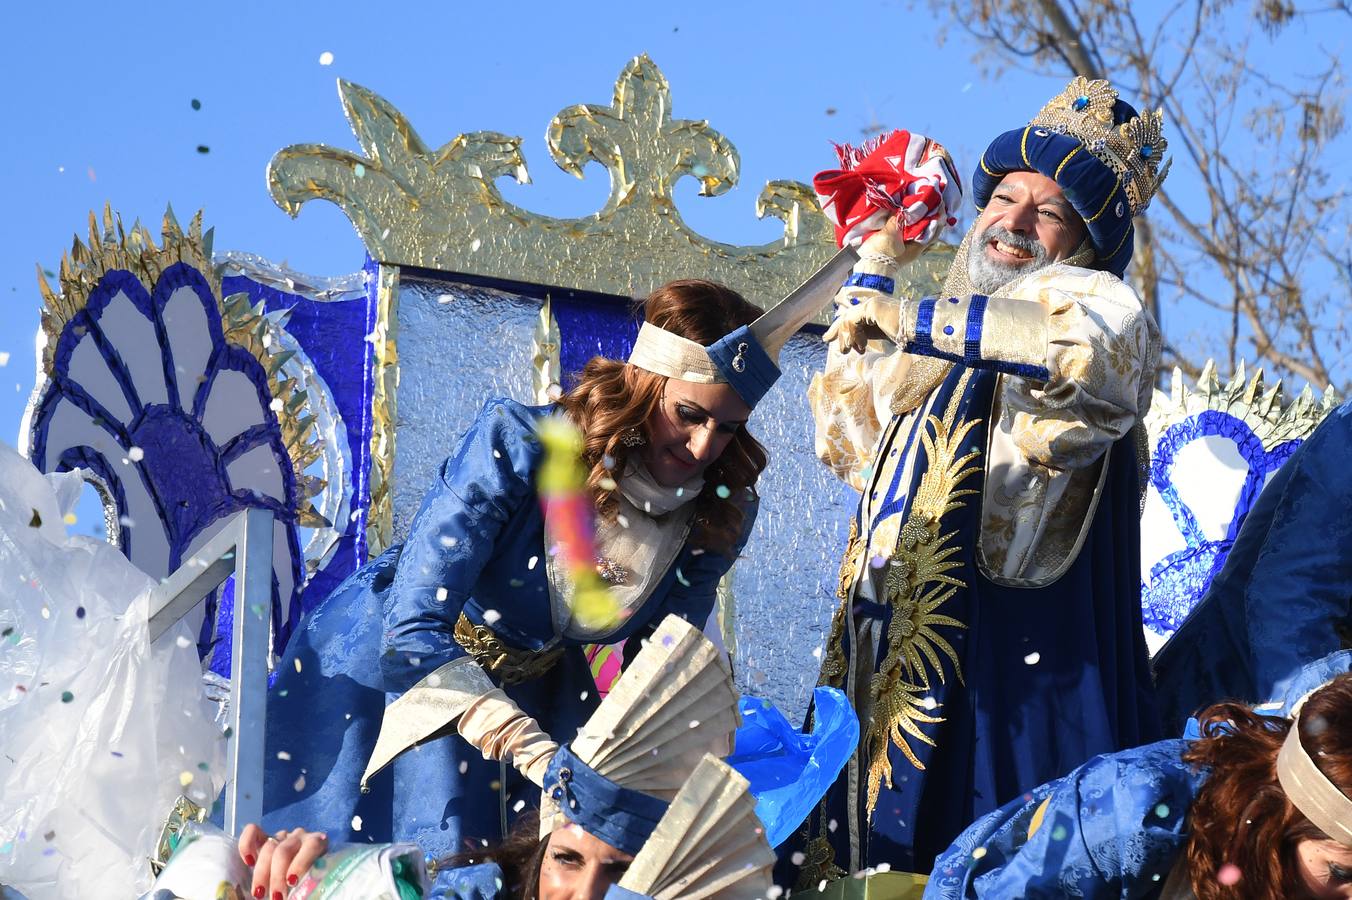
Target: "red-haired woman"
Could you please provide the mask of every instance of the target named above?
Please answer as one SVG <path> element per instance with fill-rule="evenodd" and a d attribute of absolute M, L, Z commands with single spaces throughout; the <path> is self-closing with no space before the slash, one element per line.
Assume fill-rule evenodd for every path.
<path fill-rule="evenodd" d="M 1171 740 L 1099 757 L 977 821 L 937 860 L 924 898 L 1086 897 L 1197 898 L 1201 900 L 1280 900 L 1352 897 L 1352 673 L 1352 654 L 1344 651 L 1310 666 L 1303 685 L 1342 671 L 1306 697 L 1292 697 L 1273 716 L 1232 701 L 1212 705 L 1199 714 L 1196 738 Z"/>
<path fill-rule="evenodd" d="M 503 836 L 509 820 L 538 803 L 539 785 L 559 743 L 572 739 L 598 701 L 582 646 L 645 636 L 669 612 L 703 626 L 714 604 L 716 587 L 746 541 L 757 507 L 756 482 L 767 456 L 745 426 L 753 408 L 778 373 L 773 354 L 748 327 L 761 312 L 734 291 L 709 281 L 685 280 L 661 286 L 643 304 L 644 323 L 629 361 L 592 359 L 574 388 L 555 405 L 531 408 L 508 400 L 490 400 L 445 463 L 412 522 L 407 540 L 359 570 L 314 610 L 292 640 L 269 702 L 265 827 L 297 826 L 326 831 L 333 840 L 414 840 L 433 856 L 446 856 Z M 597 566 L 618 606 L 618 616 L 600 626 L 573 612 L 568 573 L 554 563 L 535 479 L 543 454 L 535 427 L 547 415 L 565 415 L 582 433 L 589 494 L 597 514 Z"/>

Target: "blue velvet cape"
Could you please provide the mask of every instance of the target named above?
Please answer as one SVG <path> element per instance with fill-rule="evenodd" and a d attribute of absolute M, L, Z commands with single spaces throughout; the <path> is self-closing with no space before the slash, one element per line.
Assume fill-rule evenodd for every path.
<path fill-rule="evenodd" d="M 1352 618 L 1352 466 L 1347 465 L 1352 441 L 1352 406 L 1349 402 L 1331 413 L 1263 488 L 1240 529 L 1227 560 L 1204 596 L 1153 660 L 1166 729 L 1179 734 L 1187 717 L 1206 705 L 1226 698 L 1251 703 L 1281 695 L 1303 666 L 1343 647 L 1346 628 Z"/>
<path fill-rule="evenodd" d="M 944 721 L 919 726 L 935 746 L 907 738 L 924 769 L 917 768 L 889 742 L 892 786 L 882 785 L 872 817 L 866 809 L 869 721 L 861 721 L 858 784 L 851 786 L 847 767 L 800 833 L 781 847 L 776 884 L 805 886 L 851 871 L 850 830 L 861 835 L 860 869 L 885 864 L 899 871 L 927 872 L 938 854 L 973 820 L 1099 754 L 1142 744 L 1160 736 L 1141 622 L 1138 468 L 1130 435 L 1112 446 L 1102 495 L 1080 553 L 1059 580 L 1038 588 L 1009 587 L 987 579 L 975 562 L 981 511 L 979 494 L 943 516 L 939 532 L 952 535 L 960 567 L 947 573 L 964 584 L 937 611 L 961 621 L 966 628 L 941 628 L 961 662 L 961 676 L 943 656 L 943 680 L 934 677 L 925 692 L 936 704 L 923 711 Z M 976 421 L 952 453 L 955 460 L 974 450 L 979 473 L 963 481 L 960 488 L 983 490 L 987 428 L 1000 373 L 955 366 L 935 390 L 934 417 L 956 404 L 955 433 L 961 423 Z M 881 619 L 881 646 L 869 665 L 875 673 L 886 653 L 893 606 L 855 600 L 846 632 L 865 616 Z M 894 486 L 895 495 L 909 508 L 930 458 L 916 461 L 911 484 Z M 907 452 L 928 453 L 917 435 Z M 846 664 L 854 667 L 849 640 L 845 642 Z M 935 435 L 933 420 L 916 424 Z"/>
<path fill-rule="evenodd" d="M 1149 898 L 1158 896 L 1186 842 L 1186 814 L 1207 776 L 1180 759 L 1189 742 L 1176 739 L 1096 757 L 1059 779 L 1036 788 L 974 822 L 937 860 L 924 894 L 925 900 L 1028 897 Z M 1029 837 L 1036 816 L 1041 820 Z"/>
<path fill-rule="evenodd" d="M 297 826 L 326 831 L 331 841 L 414 841 L 436 858 L 505 836 L 502 820 L 538 804 L 539 791 L 508 765 L 486 760 L 453 731 L 431 739 L 404 753 L 370 781 L 370 794 L 360 795 L 358 784 L 376 738 L 385 704 L 446 662 L 465 654 L 451 632 L 462 611 L 472 623 L 487 623 L 507 645 L 537 651 L 555 639 L 546 572 L 543 516 L 533 483 L 542 454 L 534 426 L 552 407 L 529 408 L 508 400 L 494 400 L 485 406 L 427 493 L 406 539 L 352 575 L 306 617 L 292 639 L 269 697 L 264 825 L 269 831 Z M 739 545 L 726 555 L 684 547 L 643 606 L 604 641 L 613 642 L 644 632 L 671 613 L 702 627 L 711 611 L 718 582 L 745 541 L 756 511 L 751 505 Z M 580 643 L 563 638 L 566 653 L 545 676 L 503 689 L 557 741 L 570 741 L 597 705 L 595 686 Z"/>

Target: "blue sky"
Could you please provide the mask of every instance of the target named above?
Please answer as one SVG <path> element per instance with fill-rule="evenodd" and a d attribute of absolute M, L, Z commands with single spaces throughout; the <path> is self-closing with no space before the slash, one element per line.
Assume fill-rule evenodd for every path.
<path fill-rule="evenodd" d="M 406 115 L 428 145 L 438 146 L 464 131 L 494 130 L 521 137 L 533 184 L 503 183 L 504 194 L 527 208 L 554 215 L 582 215 L 597 209 L 608 192 L 604 170 L 593 163 L 581 182 L 557 169 L 547 153 L 543 134 L 553 114 L 572 103 L 609 103 L 615 78 L 630 57 L 646 51 L 669 78 L 676 117 L 706 119 L 736 145 L 743 161 L 740 185 L 720 198 L 700 198 L 690 178 L 678 186 L 677 201 L 688 224 L 712 238 L 737 243 L 762 242 L 780 234 L 780 223 L 754 219 L 754 198 L 769 178 L 809 179 L 835 161 L 830 141 L 856 141 L 875 122 L 920 131 L 944 141 L 966 175 L 990 136 L 1026 121 L 1066 80 L 1016 73 L 984 77 L 960 33 L 938 46 L 931 13 L 894 1 L 854 7 L 865 20 L 849 23 L 834 3 L 689 2 L 663 7 L 639 3 L 383 4 L 335 3 L 32 3 L 8 9 L 0 51 L 0 75 L 9 89 L 0 181 L 6 221 L 0 247 L 0 351 L 10 355 L 0 374 L 0 439 L 13 442 L 34 378 L 33 338 L 39 326 L 35 263 L 54 271 L 74 232 L 85 233 L 88 213 L 110 203 L 124 217 L 157 225 L 168 203 L 184 222 L 199 207 L 216 233 L 215 248 L 251 251 L 311 274 L 338 275 L 360 268 L 364 249 L 336 206 L 312 201 L 294 221 L 273 204 L 265 188 L 264 169 L 273 152 L 291 143 L 321 142 L 356 150 L 336 95 L 336 78 L 350 79 L 380 93 Z M 883 65 L 870 64 L 863 53 L 886 45 L 904 49 Z"/>

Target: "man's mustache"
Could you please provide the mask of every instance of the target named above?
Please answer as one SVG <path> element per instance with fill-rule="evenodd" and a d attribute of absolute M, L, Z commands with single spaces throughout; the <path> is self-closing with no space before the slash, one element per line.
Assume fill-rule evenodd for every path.
<path fill-rule="evenodd" d="M 1036 261 L 1041 262 L 1047 258 L 1047 249 L 1035 238 L 1024 235 L 1016 234 L 998 225 L 992 225 L 982 232 L 979 243 L 984 246 L 994 239 L 1009 246 L 1031 253 Z"/>

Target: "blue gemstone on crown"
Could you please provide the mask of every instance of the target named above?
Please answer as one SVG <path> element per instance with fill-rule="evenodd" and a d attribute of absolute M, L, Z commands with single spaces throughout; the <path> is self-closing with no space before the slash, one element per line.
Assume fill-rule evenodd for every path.
<path fill-rule="evenodd" d="M 1150 159 L 1153 155 L 1154 150 L 1152 146 L 1147 144 L 1141 147 L 1140 151 L 1140 156 L 1144 159 Z"/>
<path fill-rule="evenodd" d="M 1082 95 L 1073 100 L 1073 109 L 1076 111 L 1082 111 L 1087 108 L 1090 102 L 1090 98 L 1086 95 Z"/>

